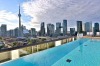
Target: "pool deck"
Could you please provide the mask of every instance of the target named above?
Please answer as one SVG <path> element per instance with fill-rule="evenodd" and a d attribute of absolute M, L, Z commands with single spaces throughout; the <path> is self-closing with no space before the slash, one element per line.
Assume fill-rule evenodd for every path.
<path fill-rule="evenodd" d="M 85 38 L 96 39 L 100 39 L 100 36 L 96 37 L 90 36 L 84 36 L 81 38 Z"/>

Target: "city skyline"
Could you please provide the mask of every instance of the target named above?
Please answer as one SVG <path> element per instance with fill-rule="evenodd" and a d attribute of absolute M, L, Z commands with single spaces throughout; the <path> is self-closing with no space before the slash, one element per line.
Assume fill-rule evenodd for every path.
<path fill-rule="evenodd" d="M 30 28 L 36 28 L 37 30 L 41 29 L 37 27 L 41 27 L 40 26 L 41 21 L 42 22 L 45 22 L 46 24 L 51 23 L 56 24 L 57 21 L 62 22 L 63 19 L 67 19 L 68 21 L 68 26 L 69 24 L 68 28 L 72 27 L 76 28 L 76 21 L 79 20 L 83 21 L 84 22 L 91 22 L 91 20 L 94 24 L 94 22 L 98 22 L 100 21 L 99 16 L 100 18 L 99 12 L 100 8 L 98 8 L 99 4 L 99 0 L 92 1 L 90 0 L 86 1 L 88 0 L 81 1 L 77 0 L 76 1 L 72 0 L 73 1 L 63 0 L 54 0 L 56 1 L 50 0 L 52 1 L 48 0 L 46 3 L 42 3 L 45 2 L 45 1 L 44 0 L 40 1 L 42 0 L 25 0 L 27 1 L 19 0 L 12 0 L 12 2 L 10 1 L 5 0 L 1 0 L 0 2 L 0 6 L 3 6 L 1 7 L 0 8 L 0 15 L 1 13 L 0 20 L 0 25 L 3 24 L 7 24 L 8 28 L 9 29 L 18 27 L 18 15 L 17 17 L 18 12 L 18 8 L 19 2 L 21 6 L 22 20 L 22 24 L 26 26 L 27 26 L 28 30 Z M 48 3 L 48 7 L 47 5 Z M 55 7 L 52 7 L 53 6 Z M 88 7 L 85 7 L 86 6 Z"/>
<path fill-rule="evenodd" d="M 35 31 L 41 31 L 41 25 L 43 23 L 45 24 L 44 27 L 45 30 L 47 30 L 47 26 L 48 24 L 53 24 L 55 26 L 54 29 L 56 31 L 57 28 L 57 25 L 56 25 L 57 23 L 60 23 L 61 25 L 60 28 L 62 28 L 61 32 L 63 32 L 63 19 L 62 22 L 56 22 L 56 24 L 53 24 L 53 23 L 48 23 L 48 24 L 45 24 L 45 22 L 41 22 L 39 27 L 38 27 L 40 29 Z M 85 31 L 87 29 L 85 28 L 86 26 L 85 25 L 86 25 L 86 23 L 88 23 L 91 24 L 92 28 L 93 29 L 95 23 L 97 23 L 100 24 L 99 22 L 95 22 L 93 23 L 93 22 L 83 22 L 83 21 L 81 21 L 82 22 L 82 31 Z M 66 20 L 67 21 L 66 29 L 67 29 L 67 31 L 70 31 L 70 28 L 75 28 L 75 31 L 77 31 L 77 20 L 75 25 L 76 27 L 69 27 L 69 25 L 68 25 L 68 20 Z M 18 26 L 14 28 L 8 30 L 13 30 L 13 29 L 19 28 L 19 24 L 18 24 Z M 25 25 L 21 24 L 21 27 L 24 26 L 26 30 L 27 29 L 27 26 L 25 26 Z M 8 28 L 8 25 L 7 24 L 1 24 L 0 26 L 2 26 L 2 25 L 6 25 L 7 28 Z M 32 27 L 28 29 L 29 31 L 31 28 L 34 28 L 34 27 Z M 87 27 L 88 29 L 91 29 Z M 87 32 L 89 32 L 88 30 Z M 99 26 L 100 27 L 100 25 Z M 65 20 L 65 19 L 64 19 Z M 19 22 L 18 22 L 19 23 Z M 88 26 L 88 25 L 87 26 Z M 36 28 L 35 28 L 36 29 Z M 90 32 L 91 32 L 91 31 Z"/>

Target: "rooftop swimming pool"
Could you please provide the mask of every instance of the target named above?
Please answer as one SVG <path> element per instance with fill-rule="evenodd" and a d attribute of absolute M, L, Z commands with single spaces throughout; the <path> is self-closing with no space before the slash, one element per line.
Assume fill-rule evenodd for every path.
<path fill-rule="evenodd" d="M 35 53 L 34 53 L 30 55 L 25 56 L 18 59 L 9 61 L 10 62 L 1 63 L 0 66 L 100 66 L 100 41 L 93 40 L 87 39 L 80 39 L 78 40 L 64 44 L 56 47 L 52 48 L 42 51 Z"/>

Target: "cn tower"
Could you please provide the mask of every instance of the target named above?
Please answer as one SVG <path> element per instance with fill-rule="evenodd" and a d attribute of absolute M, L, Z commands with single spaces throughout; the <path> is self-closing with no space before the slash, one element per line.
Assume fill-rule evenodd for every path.
<path fill-rule="evenodd" d="M 18 37 L 23 37 L 23 34 L 21 24 L 21 17 L 20 8 L 20 4 L 19 6 L 19 15 L 18 13 L 19 21 L 19 32 Z"/>

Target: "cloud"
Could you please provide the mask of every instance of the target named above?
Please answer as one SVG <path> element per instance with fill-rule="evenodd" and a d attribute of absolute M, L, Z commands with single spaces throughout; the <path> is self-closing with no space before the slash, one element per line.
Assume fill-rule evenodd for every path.
<path fill-rule="evenodd" d="M 68 27 L 71 27 L 76 26 L 76 21 L 78 20 L 82 20 L 84 22 L 91 21 L 95 22 L 96 21 L 100 21 L 100 11 L 99 13 L 100 9 L 99 7 L 100 5 L 100 0 L 30 0 L 26 2 L 24 2 L 22 6 L 25 14 L 32 17 L 31 23 L 32 21 L 34 26 L 35 24 L 34 22 L 40 23 L 41 22 L 45 22 L 47 25 L 47 23 L 51 23 L 62 22 L 63 19 L 67 19 L 68 21 Z"/>
<path fill-rule="evenodd" d="M 0 19 L 4 19 L 9 21 L 12 20 L 18 20 L 18 17 L 11 12 L 7 12 L 6 10 L 2 10 L 1 12 L 0 10 Z"/>
<path fill-rule="evenodd" d="M 13 29 L 17 27 L 18 27 L 19 23 L 18 19 L 19 21 L 18 16 L 18 14 L 17 13 L 13 13 L 5 10 L 1 10 L 0 13 L 0 24 L 7 24 L 7 28 L 8 30 Z M 28 29 L 32 28 L 34 26 L 30 23 L 32 22 L 27 22 L 22 19 L 21 18 L 22 25 L 26 26 Z"/>
<path fill-rule="evenodd" d="M 18 23 L 18 18 L 14 13 L 6 11 L 7 10 L 1 10 L 0 13 L 0 24 L 7 24 L 7 29 L 9 29 L 7 30 L 12 29 L 18 26 L 16 23 Z"/>

